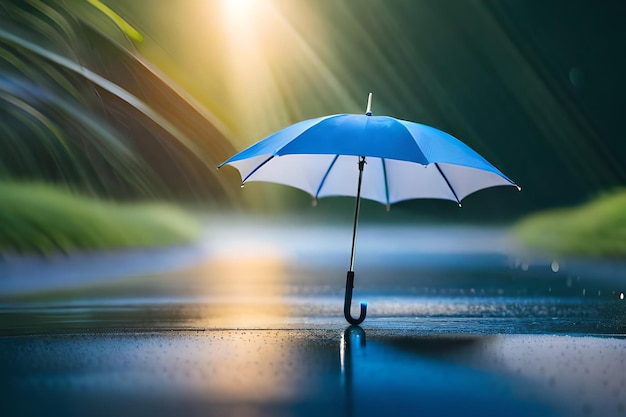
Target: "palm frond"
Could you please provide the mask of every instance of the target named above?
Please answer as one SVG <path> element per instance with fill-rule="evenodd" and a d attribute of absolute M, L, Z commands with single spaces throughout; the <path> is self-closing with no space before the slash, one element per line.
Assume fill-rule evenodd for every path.
<path fill-rule="evenodd" d="M 5 177 L 61 181 L 80 188 L 113 196 L 198 196 L 220 200 L 229 198 L 230 193 L 215 174 L 214 167 L 234 151 L 228 141 L 228 131 L 209 113 L 140 55 L 127 36 L 129 29 L 120 30 L 120 17 L 117 22 L 87 1 L 30 0 L 0 5 L 0 111 L 4 115 L 0 128 L 0 157 Z"/>

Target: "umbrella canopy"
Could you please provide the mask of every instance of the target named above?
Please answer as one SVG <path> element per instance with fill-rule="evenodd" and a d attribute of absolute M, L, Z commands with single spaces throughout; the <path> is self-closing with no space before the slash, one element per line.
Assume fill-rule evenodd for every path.
<path fill-rule="evenodd" d="M 366 165 L 364 169 L 361 197 L 388 205 L 404 200 L 422 198 L 446 199 L 460 203 L 462 199 L 476 191 L 489 187 L 516 184 L 481 156 L 459 140 L 444 132 L 429 126 L 385 116 L 372 116 L 352 114 L 339 114 L 303 121 L 283 129 L 230 158 L 221 165 L 233 165 L 241 174 L 243 183 L 251 181 L 263 181 L 284 184 L 304 190 L 315 198 L 334 196 L 356 196 L 359 172 L 355 167 L 360 156 L 366 156 Z"/>
<path fill-rule="evenodd" d="M 372 116 L 370 93 L 366 115 L 346 114 L 332 115 L 299 122 L 275 133 L 235 155 L 220 165 L 231 165 L 240 171 L 243 184 L 250 181 L 261 181 L 279 183 L 302 189 L 316 198 L 331 196 L 356 196 L 356 202 L 350 268 L 347 275 L 344 305 L 344 315 L 349 324 L 358 325 L 365 319 L 367 306 L 362 302 L 360 316 L 354 319 L 350 312 L 354 282 L 354 260 L 360 201 L 361 197 L 389 205 L 398 201 L 421 198 L 448 199 L 461 204 L 462 199 L 476 191 L 493 186 L 518 186 L 476 152 L 451 135 L 430 126 L 384 116 Z"/>

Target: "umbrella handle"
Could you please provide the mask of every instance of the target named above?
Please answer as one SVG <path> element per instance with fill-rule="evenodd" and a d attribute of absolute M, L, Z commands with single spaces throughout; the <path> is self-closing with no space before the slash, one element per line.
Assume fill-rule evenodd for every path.
<path fill-rule="evenodd" d="M 344 304 L 344 316 L 347 321 L 352 325 L 358 325 L 362 323 L 366 318 L 367 306 L 367 302 L 361 302 L 360 307 L 360 316 L 356 319 L 351 316 L 351 311 L 352 296 L 354 285 L 354 271 L 348 271 L 347 274 L 346 286 Z"/>

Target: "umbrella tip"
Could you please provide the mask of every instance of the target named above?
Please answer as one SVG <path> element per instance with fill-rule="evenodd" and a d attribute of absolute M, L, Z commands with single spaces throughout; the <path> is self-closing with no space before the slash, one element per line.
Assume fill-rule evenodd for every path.
<path fill-rule="evenodd" d="M 387 204 L 386 207 L 386 211 L 389 212 L 390 212 L 391 207 L 390 204 Z"/>
<path fill-rule="evenodd" d="M 241 186 L 241 188 L 244 188 L 245 186 L 246 185 L 242 183 Z"/>
<path fill-rule="evenodd" d="M 372 98 L 372 93 L 370 92 L 368 96 L 368 100 L 366 112 L 365 114 L 368 116 L 371 116 L 372 114 L 371 110 Z"/>
<path fill-rule="evenodd" d="M 460 203 L 458 203 L 459 208 L 463 207 L 462 206 L 462 204 Z"/>
<path fill-rule="evenodd" d="M 317 198 L 313 198 L 311 205 L 312 203 L 312 207 L 317 207 Z"/>
<path fill-rule="evenodd" d="M 518 191 L 521 191 L 523 189 L 518 185 L 516 185 Z"/>

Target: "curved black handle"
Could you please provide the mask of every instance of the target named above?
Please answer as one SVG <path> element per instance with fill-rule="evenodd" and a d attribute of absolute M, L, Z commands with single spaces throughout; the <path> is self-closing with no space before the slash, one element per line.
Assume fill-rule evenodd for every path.
<path fill-rule="evenodd" d="M 352 317 L 350 312 L 352 300 L 352 295 L 354 284 L 354 271 L 348 271 L 347 275 L 345 295 L 344 302 L 344 316 L 347 321 L 352 325 L 359 325 L 365 320 L 367 311 L 367 302 L 361 302 L 360 307 L 360 316 L 356 319 Z"/>

